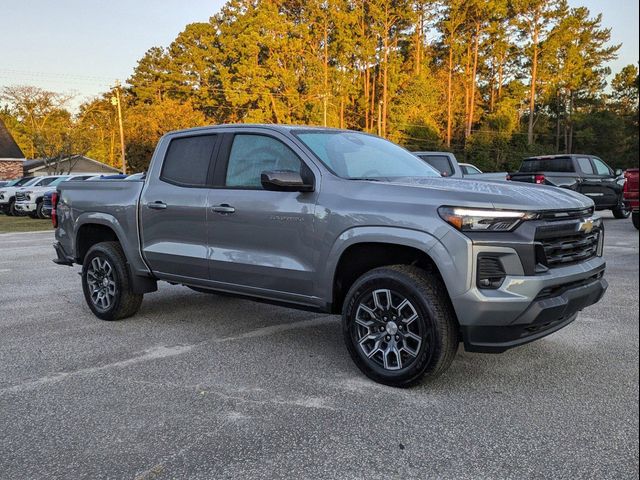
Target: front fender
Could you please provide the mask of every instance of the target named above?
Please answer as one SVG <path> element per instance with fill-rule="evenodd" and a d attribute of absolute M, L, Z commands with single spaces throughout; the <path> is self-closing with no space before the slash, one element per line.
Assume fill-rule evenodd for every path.
<path fill-rule="evenodd" d="M 398 245 L 415 248 L 423 252 L 430 257 L 438 269 L 451 296 L 458 295 L 469 289 L 471 266 L 471 241 L 452 229 L 439 241 L 434 235 L 421 231 L 397 227 L 354 227 L 343 232 L 335 241 L 330 251 L 320 284 L 328 289 L 321 295 L 325 298 L 332 299 L 332 293 L 334 277 L 339 260 L 348 247 L 361 243 L 382 243 Z"/>

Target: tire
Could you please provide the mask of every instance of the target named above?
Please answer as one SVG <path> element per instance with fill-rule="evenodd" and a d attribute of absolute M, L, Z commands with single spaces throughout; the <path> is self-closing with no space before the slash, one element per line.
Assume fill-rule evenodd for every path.
<path fill-rule="evenodd" d="M 624 203 L 625 202 L 620 202 L 620 203 L 616 208 L 612 209 L 613 214 L 616 219 L 624 219 L 629 218 L 631 212 L 628 208 Z"/>
<path fill-rule="evenodd" d="M 35 214 L 36 214 L 36 218 L 41 219 L 45 219 L 46 217 L 43 212 L 43 208 L 44 204 L 43 201 L 41 201 L 37 203 Z"/>
<path fill-rule="evenodd" d="M 36 212 L 30 212 L 26 214 L 28 215 L 28 216 L 33 219 L 37 219 L 39 218 Z"/>
<path fill-rule="evenodd" d="M 343 306 L 342 325 L 344 340 L 352 359 L 365 375 L 377 382 L 396 387 L 410 387 L 425 377 L 432 379 L 443 373 L 451 364 L 458 348 L 458 330 L 457 321 L 445 287 L 439 279 L 414 266 L 398 265 L 373 269 L 357 279 L 348 292 Z"/>
<path fill-rule="evenodd" d="M 17 216 L 17 212 L 15 208 L 15 200 L 13 199 L 9 201 L 9 204 L 6 211 L 6 215 L 9 216 Z"/>
<path fill-rule="evenodd" d="M 93 313 L 100 319 L 109 321 L 123 319 L 133 315 L 139 310 L 144 294 L 134 294 L 131 288 L 132 283 L 125 256 L 119 242 L 101 242 L 90 248 L 83 261 L 82 275 L 82 286 L 86 302 Z"/>
<path fill-rule="evenodd" d="M 632 222 L 635 228 L 638 229 L 639 229 L 639 216 L 640 212 L 636 211 L 634 212 L 632 212 Z"/>

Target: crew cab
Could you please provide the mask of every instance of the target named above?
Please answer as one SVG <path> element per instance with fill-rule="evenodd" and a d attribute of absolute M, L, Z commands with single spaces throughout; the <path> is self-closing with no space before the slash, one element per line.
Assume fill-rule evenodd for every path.
<path fill-rule="evenodd" d="M 466 163 L 459 163 L 453 153 L 449 152 L 427 151 L 412 152 L 418 157 L 423 160 L 440 173 L 441 177 L 456 178 L 465 178 L 471 176 L 476 180 L 506 180 L 507 172 L 497 172 L 485 173 L 473 165 Z"/>
<path fill-rule="evenodd" d="M 628 218 L 630 213 L 623 200 L 623 188 L 625 180 L 621 169 L 614 170 L 598 157 L 591 155 L 575 154 L 569 155 L 564 154 L 550 156 L 532 157 L 524 160 L 519 171 L 509 175 L 507 180 L 554 186 L 576 191 L 591 198 L 594 202 L 596 210 L 611 209 L 616 219 Z"/>
<path fill-rule="evenodd" d="M 593 201 L 574 191 L 512 183 L 446 179 L 405 149 L 376 136 L 347 130 L 277 125 L 225 125 L 171 132 L 160 138 L 147 173 L 142 179 L 62 183 L 53 199 L 56 263 L 66 265 L 81 264 L 81 285 L 88 306 L 99 319 L 117 320 L 136 314 L 146 293 L 156 290 L 158 280 L 180 284 L 199 291 L 218 292 L 310 310 L 342 314 L 342 331 L 348 352 L 362 372 L 374 380 L 393 386 L 407 386 L 446 371 L 462 341 L 468 351 L 500 352 L 546 336 L 573 322 L 579 311 L 599 301 L 607 288 L 603 252 L 604 225 L 594 214 Z"/>

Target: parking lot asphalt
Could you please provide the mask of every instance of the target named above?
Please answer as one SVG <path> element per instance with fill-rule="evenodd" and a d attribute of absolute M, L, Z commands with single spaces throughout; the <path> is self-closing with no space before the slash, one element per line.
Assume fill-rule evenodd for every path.
<path fill-rule="evenodd" d="M 441 378 L 404 391 L 371 382 L 356 369 L 343 346 L 338 317 L 281 308 L 228 297 L 197 293 L 184 287 L 161 284 L 157 292 L 146 295 L 138 316 L 119 322 L 103 322 L 94 317 L 85 304 L 76 268 L 53 265 L 52 232 L 0 235 L 0 478 L 470 478 L 638 478 L 638 234 L 629 220 L 615 220 L 605 212 L 607 275 L 610 287 L 602 302 L 583 311 L 576 322 L 544 339 L 499 355 L 470 354 L 461 349 L 451 368 Z"/>

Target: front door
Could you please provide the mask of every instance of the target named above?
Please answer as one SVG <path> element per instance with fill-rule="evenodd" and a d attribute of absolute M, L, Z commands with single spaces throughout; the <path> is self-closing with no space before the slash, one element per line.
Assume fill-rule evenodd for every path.
<path fill-rule="evenodd" d="M 585 175 L 584 180 L 581 186 L 581 193 L 589 197 L 593 200 L 597 207 L 611 207 L 618 204 L 619 190 L 614 173 L 603 161 L 597 158 L 591 157 L 591 162 L 593 166 L 593 171 L 589 174 Z"/>
<path fill-rule="evenodd" d="M 315 262 L 316 252 L 313 241 L 315 207 L 317 192 L 281 192 L 264 190 L 261 185 L 260 178 L 262 172 L 272 170 L 289 170 L 300 172 L 312 181 L 314 176 L 308 165 L 281 139 L 263 133 L 237 133 L 228 135 L 222 143 L 219 164 L 216 171 L 216 187 L 210 190 L 208 199 L 209 213 L 208 227 L 209 241 L 210 279 L 219 287 L 274 298 L 295 300 L 294 295 L 311 296 L 316 270 Z"/>
<path fill-rule="evenodd" d="M 208 281 L 207 236 L 206 221 L 207 215 L 208 173 L 212 166 L 218 135 L 208 134 L 177 137 L 170 141 L 160 172 L 155 172 L 156 177 L 148 179 L 140 200 L 140 214 L 142 253 L 151 268 L 160 278 L 180 280 L 196 279 L 204 281 Z"/>

